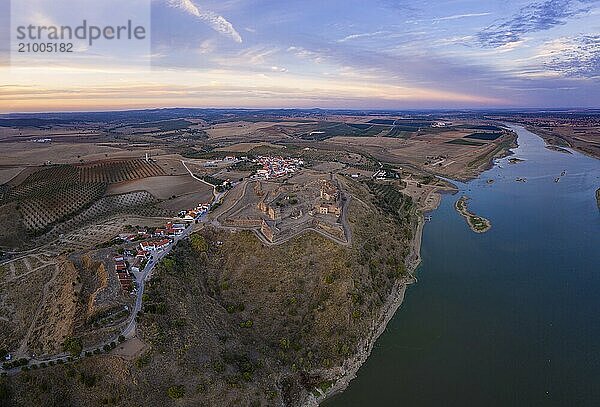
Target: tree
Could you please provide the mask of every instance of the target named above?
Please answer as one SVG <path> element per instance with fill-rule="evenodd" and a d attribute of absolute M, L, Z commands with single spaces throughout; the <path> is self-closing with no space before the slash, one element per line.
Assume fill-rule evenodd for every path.
<path fill-rule="evenodd" d="M 190 236 L 190 241 L 192 246 L 195 251 L 202 253 L 207 252 L 209 248 L 205 238 L 201 235 L 196 233 Z"/>
<path fill-rule="evenodd" d="M 79 338 L 68 337 L 64 342 L 63 345 L 63 350 L 70 353 L 72 356 L 76 356 L 80 355 L 83 349 L 82 346 L 81 339 Z"/>
<path fill-rule="evenodd" d="M 177 399 L 182 398 L 185 394 L 185 387 L 182 385 L 175 385 L 177 386 L 172 386 L 167 389 L 167 395 L 172 399 Z"/>
<path fill-rule="evenodd" d="M 172 258 L 166 257 L 162 260 L 162 264 L 166 271 L 170 273 L 174 271 L 175 266 L 175 262 Z"/>

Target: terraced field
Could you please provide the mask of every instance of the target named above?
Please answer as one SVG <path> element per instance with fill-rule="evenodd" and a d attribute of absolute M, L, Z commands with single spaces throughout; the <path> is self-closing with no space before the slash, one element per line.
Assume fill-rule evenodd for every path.
<path fill-rule="evenodd" d="M 70 184 L 54 192 L 55 193 L 45 197 L 41 196 L 26 200 L 21 203 L 20 209 L 26 228 L 34 231 L 43 230 L 48 226 L 66 219 L 71 215 L 83 209 L 102 197 L 106 189 L 106 184 L 100 183 L 92 183 L 88 184 Z"/>
<path fill-rule="evenodd" d="M 80 172 L 80 181 L 87 183 L 114 183 L 157 176 L 166 175 L 161 167 L 156 162 L 147 162 L 141 158 L 137 160 L 107 162 L 95 163 L 77 167 Z"/>
<path fill-rule="evenodd" d="M 166 175 L 164 171 L 156 162 L 147 162 L 141 159 L 99 162 L 83 165 L 58 165 L 41 167 L 24 176 L 17 182 L 3 184 L 0 188 L 0 227 L 5 231 L 1 234 L 3 245 L 13 241 L 18 245 L 14 237 L 31 234 L 38 236 L 48 232 L 54 228 L 62 233 L 68 231 L 70 227 L 80 226 L 98 217 L 105 217 L 108 213 L 146 214 L 164 215 L 167 211 L 159 209 L 153 210 L 150 206 L 158 201 L 154 196 L 147 192 L 127 193 L 109 197 L 105 197 L 108 186 L 115 183 Z"/>

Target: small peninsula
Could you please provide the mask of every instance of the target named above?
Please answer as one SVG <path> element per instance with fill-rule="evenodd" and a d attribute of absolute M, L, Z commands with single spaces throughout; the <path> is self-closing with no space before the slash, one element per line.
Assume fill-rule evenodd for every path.
<path fill-rule="evenodd" d="M 468 208 L 468 202 L 469 198 L 466 196 L 462 196 L 455 204 L 456 209 L 466 220 L 470 228 L 476 233 L 483 233 L 488 231 L 491 227 L 491 223 L 489 220 L 471 213 Z"/>

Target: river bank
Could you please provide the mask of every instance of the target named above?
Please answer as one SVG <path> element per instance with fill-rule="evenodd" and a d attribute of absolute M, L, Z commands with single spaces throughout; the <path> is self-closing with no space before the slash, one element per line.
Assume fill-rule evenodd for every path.
<path fill-rule="evenodd" d="M 356 376 L 359 370 L 369 357 L 377 340 L 384 332 L 388 324 L 404 301 L 406 290 L 408 286 L 416 282 L 416 278 L 414 274 L 421 261 L 420 253 L 422 242 L 424 222 L 424 216 L 420 213 L 418 220 L 414 237 L 412 241 L 410 254 L 408 255 L 406 263 L 407 270 L 410 277 L 399 281 L 395 285 L 391 293 L 382 307 L 382 312 L 378 320 L 373 322 L 368 337 L 359 344 L 359 352 L 353 357 L 347 360 L 340 372 L 341 375 L 330 388 L 318 397 L 311 396 L 304 405 L 308 407 L 315 407 L 334 396 L 344 391 Z"/>
<path fill-rule="evenodd" d="M 579 154 L 563 154 L 546 149 L 542 140 L 519 127 L 514 127 L 519 134 L 519 146 L 514 152 L 526 160 L 518 165 L 508 165 L 508 158 L 498 160 L 493 169 L 469 183 L 456 183 L 460 193 L 470 196 L 473 213 L 482 213 L 494 223 L 494 228 L 484 235 L 474 235 L 455 208 L 456 197 L 446 196 L 425 229 L 423 240 L 423 261 L 418 272 L 419 282 L 407 290 L 401 311 L 392 318 L 374 350 L 346 391 L 325 402 L 327 407 L 358 407 L 366 405 L 462 406 L 467 395 L 470 404 L 495 406 L 514 405 L 567 405 L 576 398 L 583 405 L 594 405 L 600 394 L 592 378 L 600 369 L 600 360 L 592 355 L 600 329 L 600 322 L 595 311 L 599 305 L 600 276 L 594 271 L 600 259 L 597 254 L 599 214 L 593 197 L 600 179 L 600 163 Z M 527 177 L 528 183 L 514 183 L 516 177 Z M 553 181 L 565 169 L 566 173 L 559 184 Z"/>
<path fill-rule="evenodd" d="M 411 250 L 406 262 L 406 268 L 411 277 L 398 282 L 382 307 L 382 312 L 378 321 L 374 321 L 368 337 L 359 344 L 360 351 L 342 367 L 341 375 L 327 391 L 321 393 L 320 397 L 310 397 L 305 406 L 315 407 L 346 390 L 359 371 L 371 354 L 374 346 L 378 339 L 385 331 L 388 325 L 404 301 L 406 289 L 417 281 L 415 273 L 421 262 L 421 250 L 425 220 L 425 215 L 436 210 L 440 204 L 444 193 L 454 193 L 458 190 L 454 184 L 448 180 L 444 180 L 445 185 L 428 193 L 427 197 L 431 196 L 432 199 L 423 199 L 420 204 L 418 220 L 411 246 Z M 517 148 L 517 134 L 511 131 L 511 136 L 496 149 L 485 157 L 485 164 L 479 167 L 478 177 L 467 178 L 472 179 L 479 177 L 484 172 L 494 166 L 494 160 L 512 155 L 511 149 Z"/>

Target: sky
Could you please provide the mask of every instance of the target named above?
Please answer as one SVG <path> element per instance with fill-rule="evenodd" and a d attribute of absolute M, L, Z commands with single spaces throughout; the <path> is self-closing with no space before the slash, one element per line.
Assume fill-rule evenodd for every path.
<path fill-rule="evenodd" d="M 324 108 L 365 109 L 484 108 L 525 108 L 600 107 L 600 0 L 525 1 L 521 0 L 435 0 L 427 1 L 381 0 L 298 0 L 129 0 L 141 10 L 148 3 L 151 37 L 148 48 L 138 49 L 129 54 L 104 48 L 83 49 L 76 57 L 46 56 L 12 58 L 12 66 L 0 60 L 0 112 L 101 110 L 166 107 Z M 17 0 L 28 6 L 37 22 L 59 21 L 68 13 L 80 18 L 66 0 Z M 110 17 L 136 11 L 107 9 L 101 11 Z M 78 4 L 102 7 L 100 0 L 79 0 Z M 0 10 L 0 26 L 7 27 L 7 13 Z"/>

